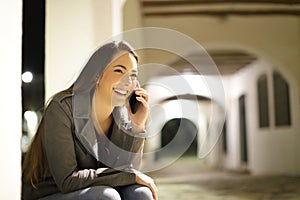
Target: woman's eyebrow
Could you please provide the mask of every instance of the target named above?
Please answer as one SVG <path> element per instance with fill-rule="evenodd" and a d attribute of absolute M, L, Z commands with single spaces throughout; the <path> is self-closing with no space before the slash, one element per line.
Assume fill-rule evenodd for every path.
<path fill-rule="evenodd" d="M 117 66 L 113 66 L 113 68 L 118 67 L 120 67 L 124 69 L 124 70 L 128 70 L 127 69 L 125 66 L 121 65 L 115 65 Z M 138 71 L 134 69 L 131 71 L 135 73 Z"/>
<path fill-rule="evenodd" d="M 128 70 L 127 69 L 125 66 L 121 65 L 115 65 L 117 66 L 113 66 L 113 68 L 118 67 L 120 67 L 124 69 L 124 70 Z"/>

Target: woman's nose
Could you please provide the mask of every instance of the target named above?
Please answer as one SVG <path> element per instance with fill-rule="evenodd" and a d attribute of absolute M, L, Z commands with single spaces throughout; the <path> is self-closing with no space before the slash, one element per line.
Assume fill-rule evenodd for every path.
<path fill-rule="evenodd" d="M 124 77 L 123 75 L 120 81 L 121 83 L 127 86 L 133 85 L 132 84 L 132 80 L 129 74 L 125 74 Z"/>

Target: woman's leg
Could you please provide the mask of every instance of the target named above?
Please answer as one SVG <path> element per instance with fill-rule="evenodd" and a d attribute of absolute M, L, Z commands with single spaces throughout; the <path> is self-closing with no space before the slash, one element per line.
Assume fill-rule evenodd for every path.
<path fill-rule="evenodd" d="M 111 187 L 105 186 L 93 186 L 95 187 L 91 187 L 84 189 L 80 190 L 69 193 L 59 193 L 44 197 L 39 200 L 87 200 L 121 200 L 121 198 L 118 192 L 118 191 Z"/>
<path fill-rule="evenodd" d="M 121 199 L 124 200 L 153 200 L 152 192 L 151 191 L 148 187 L 136 184 L 135 185 L 131 185 L 127 186 L 118 187 L 117 190 L 121 196 Z"/>

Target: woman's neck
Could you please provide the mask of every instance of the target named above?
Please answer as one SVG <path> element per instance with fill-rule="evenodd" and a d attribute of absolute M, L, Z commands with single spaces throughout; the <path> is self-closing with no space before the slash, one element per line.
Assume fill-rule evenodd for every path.
<path fill-rule="evenodd" d="M 99 94 L 98 96 L 96 92 L 93 98 L 93 107 L 92 109 L 95 126 L 98 132 L 103 132 L 104 134 L 108 134 L 112 121 L 112 111 L 113 109 L 111 105 L 103 100 L 103 98 L 99 98 Z"/>

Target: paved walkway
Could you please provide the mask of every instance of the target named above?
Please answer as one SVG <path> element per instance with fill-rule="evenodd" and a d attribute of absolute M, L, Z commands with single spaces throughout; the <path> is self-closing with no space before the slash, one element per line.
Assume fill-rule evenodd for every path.
<path fill-rule="evenodd" d="M 242 174 L 218 171 L 205 169 L 199 160 L 193 159 L 181 159 L 165 169 L 150 174 L 156 181 L 159 191 L 159 200 L 238 200 L 300 200 L 300 176 L 296 177 L 290 176 L 253 176 L 246 174 Z"/>

